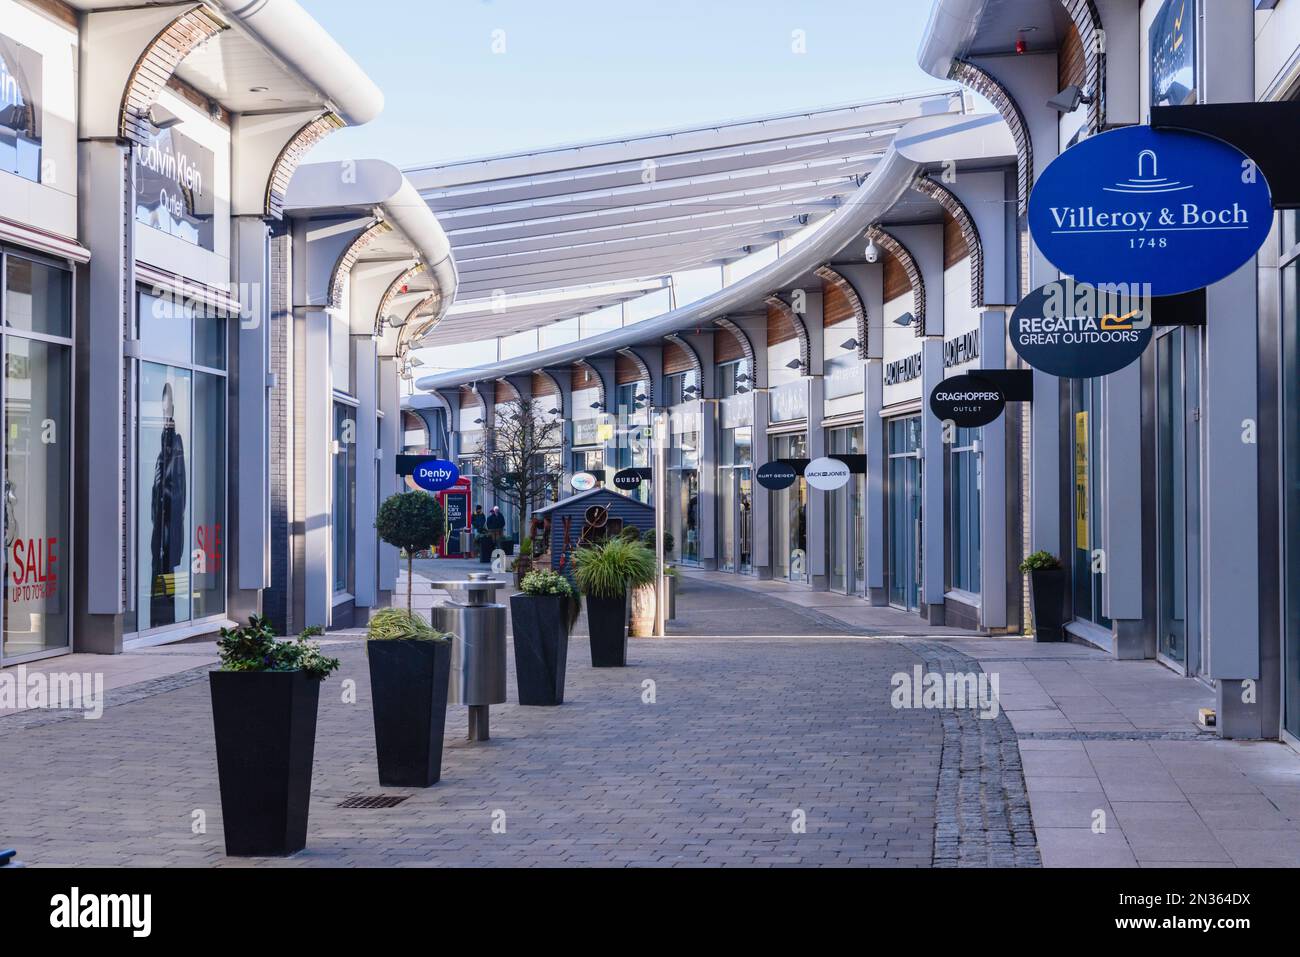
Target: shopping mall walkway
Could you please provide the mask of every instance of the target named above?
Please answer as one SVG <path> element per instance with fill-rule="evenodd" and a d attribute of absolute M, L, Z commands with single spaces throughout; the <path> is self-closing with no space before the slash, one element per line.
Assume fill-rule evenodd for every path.
<path fill-rule="evenodd" d="M 99 720 L 45 709 L 0 715 L 0 844 L 17 847 L 28 864 L 232 866 L 875 865 L 917 866 L 1196 863 L 1243 864 L 1300 862 L 1300 759 L 1280 745 L 1224 743 L 1180 723 L 1188 684 L 1153 664 L 1109 662 L 1080 647 L 926 636 L 863 636 L 872 628 L 831 620 L 765 590 L 746 590 L 687 575 L 670 639 L 633 641 L 628 669 L 590 669 L 583 622 L 571 645 L 565 705 L 555 709 L 495 706 L 487 744 L 465 741 L 466 710 L 451 706 L 442 782 L 427 791 L 378 787 L 362 633 L 331 633 L 326 641 L 344 665 L 322 690 L 308 849 L 289 861 L 233 861 L 224 857 L 206 673 L 216 658 L 211 643 L 176 644 L 107 660 L 81 656 L 45 664 L 46 670 L 100 668 L 106 674 L 107 706 Z M 916 671 L 1000 683 L 997 716 L 980 717 L 980 708 L 927 708 L 921 696 L 894 696 L 899 676 L 914 679 Z M 340 808 L 347 796 L 379 794 L 407 798 L 385 810 Z M 417 604 L 427 607 L 438 595 L 417 576 Z M 436 574 L 466 571 L 447 562 Z"/>

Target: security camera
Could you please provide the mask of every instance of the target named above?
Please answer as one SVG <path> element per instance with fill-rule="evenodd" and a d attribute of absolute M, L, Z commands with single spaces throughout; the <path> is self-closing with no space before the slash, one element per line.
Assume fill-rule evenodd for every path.
<path fill-rule="evenodd" d="M 867 263 L 876 263 L 879 259 L 879 249 L 874 240 L 869 240 L 864 252 L 864 258 Z"/>

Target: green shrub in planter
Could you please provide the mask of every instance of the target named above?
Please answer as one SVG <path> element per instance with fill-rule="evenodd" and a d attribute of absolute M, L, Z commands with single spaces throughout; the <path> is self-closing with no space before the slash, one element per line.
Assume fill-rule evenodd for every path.
<path fill-rule="evenodd" d="M 1036 640 L 1043 642 L 1064 641 L 1065 575 L 1059 559 L 1046 551 L 1038 551 L 1028 556 L 1020 565 L 1020 571 L 1030 577 L 1031 608 Z"/>
<path fill-rule="evenodd" d="M 644 533 L 641 539 L 643 545 L 653 553 L 656 551 L 656 532 L 652 529 Z M 675 539 L 671 532 L 666 531 L 664 541 L 664 555 L 669 556 L 672 554 L 675 546 Z"/>
<path fill-rule="evenodd" d="M 510 598 L 519 704 L 527 706 L 556 706 L 563 703 L 569 634 L 578 613 L 578 594 L 566 577 L 552 570 L 535 570 L 525 575 L 521 583 L 521 593 Z"/>
<path fill-rule="evenodd" d="M 230 856 L 287 856 L 305 847 L 320 683 L 341 665 L 338 659 L 325 656 L 309 638 L 321 632 L 318 628 L 305 632 L 295 641 L 279 641 L 266 618 L 254 616 L 246 626 L 222 630 L 218 646 L 221 667 L 209 674 L 226 851 Z"/>
<path fill-rule="evenodd" d="M 407 555 L 408 571 L 408 611 L 412 610 L 412 555 L 430 548 L 442 539 L 444 532 L 444 517 L 443 510 L 434 496 L 424 491 L 409 491 L 391 496 L 381 504 L 375 523 L 375 527 L 381 540 L 402 550 Z"/>
<path fill-rule="evenodd" d="M 451 637 L 435 629 L 419 615 L 397 607 L 378 611 L 369 621 L 367 649 L 371 682 L 378 774 L 381 785 L 400 787 L 427 787 L 439 781 L 449 684 Z"/>
<path fill-rule="evenodd" d="M 421 617 L 406 609 L 394 608 L 386 608 L 375 613 L 368 624 L 367 637 L 372 641 L 407 639 L 433 641 L 448 641 L 449 636 L 435 629 Z"/>
<path fill-rule="evenodd" d="M 1048 552 L 1041 550 L 1031 554 L 1020 563 L 1019 569 L 1022 574 L 1028 574 L 1034 571 L 1061 569 L 1061 562 L 1055 556 Z"/>
<path fill-rule="evenodd" d="M 626 665 L 627 621 L 627 602 L 629 590 L 652 583 L 655 576 L 655 556 L 641 544 L 619 537 L 602 545 L 579 548 L 574 554 L 574 574 L 578 587 L 587 598 L 587 611 L 593 667 L 620 667 Z"/>

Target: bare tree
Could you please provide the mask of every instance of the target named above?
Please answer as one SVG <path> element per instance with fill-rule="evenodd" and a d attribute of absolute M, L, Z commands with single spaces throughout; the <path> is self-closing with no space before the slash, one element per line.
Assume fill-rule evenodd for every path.
<path fill-rule="evenodd" d="M 562 445 L 561 423 L 540 414 L 533 401 L 519 399 L 497 404 L 495 426 L 487 449 L 476 457 L 476 470 L 493 488 L 497 498 L 516 510 L 521 535 L 525 534 L 529 510 L 539 501 L 550 498 L 560 477 L 547 463 L 547 453 L 557 452 Z"/>

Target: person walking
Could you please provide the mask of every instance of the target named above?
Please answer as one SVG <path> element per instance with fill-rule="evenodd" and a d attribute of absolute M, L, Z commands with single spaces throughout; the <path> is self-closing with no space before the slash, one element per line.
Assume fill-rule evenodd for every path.
<path fill-rule="evenodd" d="M 505 525 L 505 518 L 499 507 L 494 505 L 486 518 L 485 527 L 495 542 L 500 542 L 503 536 Z"/>

